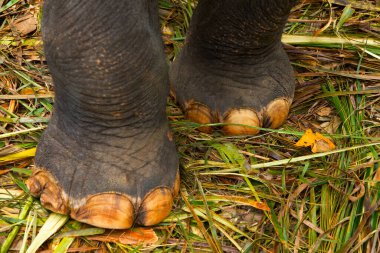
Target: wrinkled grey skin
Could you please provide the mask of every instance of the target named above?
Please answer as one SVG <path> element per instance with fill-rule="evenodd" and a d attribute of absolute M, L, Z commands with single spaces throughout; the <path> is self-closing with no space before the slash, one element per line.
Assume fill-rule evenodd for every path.
<path fill-rule="evenodd" d="M 194 98 L 199 102 L 208 105 L 213 111 L 217 111 L 222 115 L 232 108 L 252 108 L 258 111 L 275 99 L 281 97 L 292 98 L 294 93 L 294 82 L 293 71 L 288 58 L 281 44 L 281 36 L 291 8 L 296 1 L 282 0 L 222 0 L 218 1 L 210 0 L 205 0 L 200 2 L 193 16 L 191 26 L 184 47 L 172 66 L 170 73 L 170 80 L 177 95 L 177 99 L 181 104 Z M 269 126 L 264 123 L 264 128 Z"/>
<path fill-rule="evenodd" d="M 90 1 L 74 0 L 47 0 L 44 5 L 43 28 L 44 47 L 49 68 L 53 77 L 56 94 L 55 109 L 52 119 L 39 144 L 35 162 L 36 166 L 48 169 L 59 181 L 64 190 L 73 198 L 78 199 L 94 193 L 114 191 L 142 198 L 151 189 L 160 185 L 172 187 L 178 165 L 178 160 L 174 143 L 168 139 L 168 125 L 165 113 L 165 103 L 169 87 L 167 68 L 160 33 L 156 1 L 112 1 L 94 0 Z"/>
<path fill-rule="evenodd" d="M 55 108 L 53 117 L 39 144 L 35 162 L 37 167 L 45 168 L 55 176 L 64 190 L 71 198 L 78 199 L 95 193 L 115 191 L 142 198 L 149 190 L 158 186 L 172 186 L 178 166 L 178 160 L 174 143 L 168 137 L 168 125 L 165 113 L 165 103 L 169 88 L 168 70 L 165 60 L 159 25 L 157 0 L 90 0 L 45 0 L 43 19 L 43 37 L 46 57 L 53 79 L 56 93 Z M 201 0 L 195 13 L 184 49 L 172 68 L 171 79 L 179 100 L 194 99 L 203 102 L 207 100 L 212 101 L 211 107 L 225 110 L 232 106 L 251 106 L 257 108 L 279 96 L 292 96 L 294 87 L 290 65 L 279 41 L 285 23 L 293 2 L 282 0 Z M 241 95 L 230 98 L 231 90 Z M 260 98 L 254 101 L 250 95 Z"/>

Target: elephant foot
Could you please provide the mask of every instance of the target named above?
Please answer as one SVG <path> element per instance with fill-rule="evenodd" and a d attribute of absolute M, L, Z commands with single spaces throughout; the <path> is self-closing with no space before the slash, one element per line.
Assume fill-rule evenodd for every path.
<path fill-rule="evenodd" d="M 171 84 L 177 99 L 184 111 L 185 117 L 191 121 L 202 124 L 222 123 L 222 131 L 228 135 L 254 135 L 259 133 L 259 128 L 278 128 L 286 121 L 292 101 L 294 90 L 294 79 L 291 66 L 281 45 L 277 45 L 276 50 L 262 56 L 256 61 L 246 62 L 228 63 L 214 59 L 210 60 L 194 53 L 188 53 L 193 49 L 184 48 L 182 52 L 172 65 L 170 76 Z M 210 134 L 215 128 L 208 126 L 203 126 L 199 130 Z"/>
<path fill-rule="evenodd" d="M 146 135 L 138 135 L 127 138 L 111 139 L 101 145 L 97 143 L 88 144 L 90 139 L 87 135 L 80 140 L 76 140 L 68 136 L 63 136 L 62 130 L 58 131 L 55 122 L 51 122 L 38 147 L 36 158 L 36 166 L 31 177 L 26 183 L 32 196 L 39 197 L 42 205 L 53 212 L 70 215 L 74 219 L 98 227 L 113 229 L 126 229 L 136 225 L 150 226 L 159 223 L 169 214 L 179 189 L 179 177 L 176 150 L 166 133 L 160 130 Z"/>
<path fill-rule="evenodd" d="M 89 196 L 79 201 L 69 198 L 67 194 L 49 171 L 42 169 L 34 169 L 32 177 L 26 182 L 32 196 L 36 197 L 40 197 L 41 204 L 46 208 L 56 213 L 64 214 L 68 214 L 74 219 L 84 223 L 99 227 L 113 229 L 126 229 L 131 227 L 135 224 L 146 226 L 155 225 L 164 219 L 170 212 L 173 204 L 173 200 L 179 189 L 179 177 L 178 173 L 172 188 L 166 187 L 157 187 L 146 194 L 142 200 L 138 200 L 134 197 L 129 195 L 115 192 L 101 193 Z"/>
<path fill-rule="evenodd" d="M 114 229 L 125 229 L 135 225 L 154 225 L 163 220 L 169 213 L 179 188 L 178 159 L 175 145 L 171 137 L 165 112 L 166 98 L 169 93 L 167 67 L 160 31 L 157 1 L 105 1 L 45 0 L 43 10 L 42 27 L 45 54 L 53 80 L 55 92 L 54 112 L 48 126 L 38 144 L 33 174 L 27 183 L 32 195 L 40 198 L 43 206 L 55 212 L 66 214 L 79 221 L 100 227 Z"/>
<path fill-rule="evenodd" d="M 170 72 L 170 81 L 178 101 L 184 109 L 185 114 L 188 119 L 202 124 L 217 123 L 223 123 L 222 130 L 227 134 L 233 135 L 246 134 L 257 134 L 260 127 L 271 128 L 279 128 L 287 118 L 294 92 L 294 80 L 293 71 L 288 58 L 281 44 L 281 36 L 290 11 L 296 1 L 286 0 L 239 0 L 233 1 L 223 0 L 217 1 L 203 0 L 198 3 L 197 8 L 194 12 L 184 46 L 179 56 L 174 60 Z M 206 126 L 199 129 L 210 133 L 213 128 Z"/>
<path fill-rule="evenodd" d="M 282 97 L 284 98 L 276 98 L 266 106 L 262 106 L 260 110 L 256 110 L 252 108 L 233 108 L 222 114 L 221 114 L 219 109 L 213 110 L 207 105 L 192 100 L 189 102 L 184 102 L 184 107 L 185 117 L 189 120 L 201 124 L 223 123 L 222 130 L 226 135 L 255 135 L 259 133 L 261 127 L 270 128 L 278 128 L 286 121 L 289 111 L 291 103 L 291 98 Z M 198 128 L 199 130 L 206 133 L 212 133 L 214 127 L 207 126 L 203 126 Z"/>

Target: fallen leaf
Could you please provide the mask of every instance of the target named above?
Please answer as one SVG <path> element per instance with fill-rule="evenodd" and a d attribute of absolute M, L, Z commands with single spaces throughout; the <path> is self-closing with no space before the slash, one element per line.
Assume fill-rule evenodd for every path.
<path fill-rule="evenodd" d="M 34 157 L 36 152 L 36 148 L 29 148 L 31 149 L 24 150 L 20 152 L 12 154 L 6 156 L 0 157 L 0 162 L 6 162 L 19 160 L 27 158 Z"/>
<path fill-rule="evenodd" d="M 20 94 L 23 95 L 32 95 L 36 93 L 33 89 L 29 87 L 30 88 L 25 88 L 20 91 Z"/>
<path fill-rule="evenodd" d="M 6 169 L 4 170 L 0 170 L 0 175 L 2 175 L 7 173 L 12 170 L 10 169 Z"/>
<path fill-rule="evenodd" d="M 337 116 L 332 116 L 330 120 L 330 121 L 322 123 L 320 126 L 325 132 L 330 134 L 334 134 L 338 131 L 337 130 L 341 124 L 341 121 L 339 117 Z"/>
<path fill-rule="evenodd" d="M 264 202 L 261 202 L 255 201 L 245 197 L 235 196 L 220 195 L 216 195 L 214 196 L 205 196 L 206 200 L 209 201 L 229 201 L 234 202 L 238 204 L 251 206 L 258 209 L 266 211 L 270 211 L 270 209 L 268 205 Z"/>
<path fill-rule="evenodd" d="M 333 142 L 329 139 L 325 137 L 321 134 L 317 132 L 315 135 L 316 137 L 315 143 L 312 146 L 312 151 L 313 153 L 324 152 L 330 151 L 335 149 L 335 146 Z"/>
<path fill-rule="evenodd" d="M 13 26 L 17 32 L 18 32 L 22 35 L 25 35 L 34 31 L 37 29 L 37 17 L 29 13 L 24 16 L 19 18 L 14 24 L 13 22 Z"/>
<path fill-rule="evenodd" d="M 314 153 L 325 152 L 329 151 L 334 150 L 336 146 L 334 144 L 332 141 L 318 132 L 314 134 L 312 130 L 308 129 L 298 142 L 294 146 L 301 147 L 311 147 L 311 151 Z"/>
<path fill-rule="evenodd" d="M 329 107 L 324 107 L 320 109 L 316 112 L 319 116 L 329 116 L 331 113 L 332 109 Z"/>
<path fill-rule="evenodd" d="M 21 196 L 24 192 L 23 190 L 13 189 L 0 189 L 0 199 L 4 200 L 5 199 L 11 199 Z"/>
<path fill-rule="evenodd" d="M 113 231 L 110 233 L 106 235 L 92 236 L 88 237 L 88 239 L 98 241 L 119 243 L 127 245 L 151 244 L 152 244 L 158 241 L 158 238 L 156 234 L 153 229 L 149 228 L 134 228 L 132 229 L 117 231 Z"/>
<path fill-rule="evenodd" d="M 376 172 L 375 177 L 374 175 L 374 180 L 379 182 L 380 180 L 380 167 L 379 167 Z"/>
<path fill-rule="evenodd" d="M 298 142 L 295 145 L 298 147 L 307 147 L 311 146 L 315 143 L 316 137 L 315 135 L 311 129 L 308 129 Z"/>
<path fill-rule="evenodd" d="M 171 28 L 167 26 L 163 26 L 161 30 L 162 30 L 162 34 L 167 35 L 168 35 L 172 36 L 173 34 L 173 32 Z"/>
<path fill-rule="evenodd" d="M 98 247 L 91 247 L 83 246 L 85 247 L 75 248 L 70 248 L 65 251 L 66 252 L 77 252 L 75 253 L 82 252 L 96 252 L 100 253 L 105 251 L 101 251 L 102 249 Z M 38 251 L 40 253 L 52 253 L 56 251 L 50 250 L 46 250 Z"/>
<path fill-rule="evenodd" d="M 7 109 L 8 109 L 9 105 L 9 103 L 4 103 L 0 105 L 2 108 Z"/>
<path fill-rule="evenodd" d="M 355 202 L 357 201 L 364 196 L 365 192 L 365 187 L 363 183 L 361 181 L 360 184 L 356 186 L 352 192 L 348 197 L 350 201 Z M 358 192 L 359 190 L 359 195 L 358 193 L 355 197 L 354 194 Z"/>

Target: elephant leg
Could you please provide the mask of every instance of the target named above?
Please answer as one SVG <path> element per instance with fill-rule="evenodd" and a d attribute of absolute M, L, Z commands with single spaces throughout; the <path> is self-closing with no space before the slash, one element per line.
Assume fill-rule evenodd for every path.
<path fill-rule="evenodd" d="M 157 2 L 150 0 L 129 0 L 117 1 L 45 0 L 43 11 L 43 37 L 45 54 L 53 79 L 56 93 L 54 113 L 47 129 L 44 133 L 38 146 L 33 173 L 27 184 L 33 196 L 39 197 L 43 206 L 57 213 L 68 214 L 76 220 L 100 227 L 115 229 L 129 228 L 135 224 L 150 225 L 158 223 L 168 215 L 179 187 L 178 162 L 175 146 L 170 136 L 165 110 L 169 82 L 163 48 L 160 34 Z"/>
<path fill-rule="evenodd" d="M 187 118 L 198 123 L 226 123 L 222 129 L 227 134 L 256 134 L 260 131 L 256 127 L 278 128 L 283 124 L 287 117 L 294 93 L 294 80 L 292 68 L 281 43 L 281 35 L 289 14 L 290 10 L 296 1 L 288 0 L 200 0 L 193 16 L 183 49 L 172 65 L 170 72 L 170 81 L 177 98 L 184 110 Z M 201 130 L 208 132 L 213 130 L 209 127 L 202 127 Z"/>

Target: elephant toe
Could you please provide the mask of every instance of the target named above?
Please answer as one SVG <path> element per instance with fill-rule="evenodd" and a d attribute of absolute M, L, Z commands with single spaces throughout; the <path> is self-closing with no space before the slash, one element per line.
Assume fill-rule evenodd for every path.
<path fill-rule="evenodd" d="M 151 226 L 157 224 L 169 215 L 173 205 L 174 198 L 178 195 L 180 183 L 179 173 L 177 173 L 174 184 L 172 188 L 166 187 L 158 187 L 154 189 L 147 193 L 142 202 L 140 206 L 136 215 L 136 223 L 140 225 L 147 226 Z"/>
<path fill-rule="evenodd" d="M 222 122 L 227 124 L 221 128 L 225 134 L 230 135 L 255 135 L 259 133 L 258 127 L 261 127 L 261 122 L 259 117 L 256 111 L 252 109 L 233 109 L 227 112 Z"/>
<path fill-rule="evenodd" d="M 101 194 L 94 195 L 87 198 L 84 203 L 79 203 L 78 207 L 74 204 L 70 214 L 72 218 L 81 222 L 89 224 L 98 227 L 113 229 L 125 229 L 129 228 L 133 225 L 134 217 L 134 207 L 130 197 L 126 195 L 117 193 L 99 193 Z"/>
<path fill-rule="evenodd" d="M 212 111 L 208 106 L 198 102 L 194 102 L 194 100 L 185 103 L 184 109 L 186 118 L 190 121 L 204 125 L 198 128 L 201 132 L 212 133 L 215 128 L 206 124 L 217 123 L 222 123 L 221 129 L 224 134 L 229 135 L 257 135 L 260 131 L 260 127 L 276 129 L 284 124 L 288 116 L 291 104 L 291 98 L 281 97 L 280 98 L 276 98 L 266 105 L 257 110 L 253 108 L 232 108 L 223 114 L 223 117 L 219 117 L 220 113 L 216 111 Z"/>
<path fill-rule="evenodd" d="M 203 125 L 210 124 L 214 122 L 214 118 L 212 113 L 209 107 L 203 104 L 196 102 L 192 101 L 188 101 L 190 102 L 185 103 L 185 118 L 189 120 Z M 198 128 L 199 131 L 207 133 L 212 133 L 213 130 L 211 126 L 202 126 Z"/>
<path fill-rule="evenodd" d="M 67 196 L 57 182 L 49 172 L 45 170 L 40 169 L 36 169 L 31 177 L 27 180 L 26 184 L 32 196 L 36 197 L 40 197 L 41 204 L 46 208 L 54 212 L 62 214 L 67 214 L 69 209 L 68 204 L 68 200 Z"/>
<path fill-rule="evenodd" d="M 290 108 L 291 104 L 291 99 L 285 98 L 277 98 L 268 104 L 265 108 L 263 114 L 263 126 L 269 128 L 273 128 L 275 129 L 280 127 L 286 120 L 289 113 Z"/>
<path fill-rule="evenodd" d="M 173 204 L 173 195 L 172 190 L 164 187 L 160 187 L 155 189 L 148 193 L 142 202 L 138 211 L 136 222 L 137 223 L 145 226 L 149 226 L 154 225 L 158 223 L 165 218 L 169 214 Z"/>
<path fill-rule="evenodd" d="M 74 219 L 78 221 L 98 227 L 110 229 L 128 229 L 135 225 L 151 226 L 160 222 L 169 215 L 172 208 L 174 199 L 178 195 L 180 179 L 178 171 L 173 187 L 157 187 L 148 192 L 142 200 L 137 196 L 131 196 L 125 193 L 109 192 L 94 194 L 81 199 L 77 199 L 70 197 L 59 185 L 52 174 L 45 170 L 39 169 L 35 169 L 33 175 L 27 181 L 27 186 L 32 196 L 39 197 L 43 207 L 57 213 L 68 214 Z"/>

